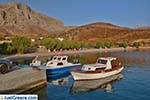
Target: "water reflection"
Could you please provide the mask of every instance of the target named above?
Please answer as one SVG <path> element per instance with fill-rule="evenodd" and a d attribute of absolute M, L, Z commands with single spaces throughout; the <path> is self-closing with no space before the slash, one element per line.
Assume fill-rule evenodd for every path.
<path fill-rule="evenodd" d="M 118 58 L 119 60 L 120 58 L 120 60 L 124 65 L 125 63 L 125 67 L 128 66 L 128 67 L 132 67 L 134 63 L 135 64 L 142 65 L 139 67 L 147 66 L 148 65 L 149 67 L 150 63 L 150 60 L 149 62 L 150 56 L 150 55 L 149 51 L 131 51 L 129 52 L 121 52 L 111 53 L 111 56 L 114 56 Z"/>
<path fill-rule="evenodd" d="M 68 77 L 69 79 L 70 71 L 69 73 L 68 71 L 64 73 L 51 75 L 47 76 L 47 83 L 51 85 L 66 85 L 67 87 L 68 81 Z"/>
<path fill-rule="evenodd" d="M 74 82 L 71 88 L 70 87 L 70 92 L 73 93 L 75 93 L 88 92 L 93 91 L 99 89 L 103 89 L 107 92 L 109 93 L 112 92 L 112 88 L 111 83 L 117 80 L 119 80 L 124 76 L 122 74 L 118 74 L 116 75 L 102 79 L 96 80 L 82 81 L 74 81 Z"/>
<path fill-rule="evenodd" d="M 95 63 L 98 57 L 106 57 L 110 56 L 118 58 L 121 63 L 126 67 L 131 67 L 128 65 L 134 66 L 131 64 L 139 64 L 144 66 L 146 65 L 150 65 L 150 60 L 149 62 L 150 56 L 150 55 L 149 51 L 130 51 L 126 52 L 101 52 L 97 53 L 99 52 L 92 53 L 76 54 L 68 55 L 69 57 L 69 62 L 73 62 L 74 59 L 78 59 L 81 64 L 90 64 Z M 15 64 L 16 65 L 20 64 L 23 65 L 29 65 L 30 62 L 31 64 L 31 62 L 33 58 L 34 57 L 17 57 L 9 60 L 12 60 Z M 40 57 L 40 59 L 42 63 L 46 63 L 49 60 L 50 56 L 45 57 L 47 56 L 43 57 Z"/>
<path fill-rule="evenodd" d="M 34 93 L 34 94 L 38 94 L 38 98 L 40 98 L 37 100 L 41 100 L 41 98 L 43 98 L 47 99 L 48 97 L 47 93 L 46 92 L 46 87 L 44 87 L 38 90 L 39 91 L 34 91 Z M 31 91 L 30 91 L 25 94 L 32 94 L 33 92 Z"/>
<path fill-rule="evenodd" d="M 116 81 L 120 80 L 123 76 L 122 74 L 119 74 L 112 76 L 102 79 L 97 80 L 81 81 L 75 81 L 72 83 L 68 80 L 71 78 L 72 80 L 72 77 L 71 77 L 69 72 L 65 72 L 65 73 L 53 75 L 48 76 L 47 81 L 47 85 L 62 86 L 67 86 L 68 88 L 69 84 L 71 84 L 70 89 L 70 93 L 72 94 L 76 93 L 87 92 L 94 91 L 98 89 L 104 89 L 107 93 L 111 93 L 113 88 L 112 89 L 112 85 L 111 84 Z"/>
<path fill-rule="evenodd" d="M 84 81 L 76 81 L 74 82 L 71 76 L 66 74 L 63 74 L 55 76 L 49 77 L 47 86 L 35 92 L 34 93 L 38 94 L 40 100 L 68 100 L 98 100 L 102 98 L 106 100 L 150 100 L 150 94 L 149 96 L 150 90 L 150 88 L 146 88 L 150 86 L 150 81 L 147 76 L 150 76 L 150 51 L 129 51 L 127 52 L 117 52 L 97 53 L 92 53 L 76 55 L 69 55 L 70 61 L 71 61 L 75 58 L 79 59 L 80 63 L 86 64 L 95 63 L 96 59 L 99 57 L 105 57 L 109 56 L 116 57 L 120 60 L 125 67 L 126 67 L 122 73 L 124 77 L 123 78 L 122 80 L 118 80 L 121 79 L 116 77 L 105 79 L 100 80 Z M 114 82 L 116 83 L 114 85 L 113 81 Z M 112 94 L 107 94 L 110 93 Z"/>

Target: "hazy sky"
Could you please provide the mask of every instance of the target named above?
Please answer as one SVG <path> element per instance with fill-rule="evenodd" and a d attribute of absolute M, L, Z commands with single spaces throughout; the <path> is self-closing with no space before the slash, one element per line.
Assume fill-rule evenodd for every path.
<path fill-rule="evenodd" d="M 150 26 L 150 0 L 0 0 L 0 4 L 16 1 L 19 2 L 26 4 L 32 8 L 32 9 L 44 14 L 58 19 L 64 22 L 65 25 L 81 25 L 94 22 L 107 22 L 112 23 L 118 25 L 129 27 L 142 26 Z"/>

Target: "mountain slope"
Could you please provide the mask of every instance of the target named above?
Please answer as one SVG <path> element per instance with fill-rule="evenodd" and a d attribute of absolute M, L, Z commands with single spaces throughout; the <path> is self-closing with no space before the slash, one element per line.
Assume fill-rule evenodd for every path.
<path fill-rule="evenodd" d="M 123 27 L 118 26 L 108 23 L 96 22 L 98 23 L 94 23 L 86 25 L 81 26 L 68 30 L 65 34 L 66 37 L 71 38 L 75 40 L 85 41 L 89 41 L 93 42 L 98 41 L 104 41 L 109 40 L 107 41 L 122 42 L 126 41 L 129 42 L 142 41 L 147 40 L 145 41 L 150 40 L 150 29 L 134 29 Z"/>
<path fill-rule="evenodd" d="M 45 36 L 58 33 L 63 32 L 65 29 L 64 24 L 60 21 L 54 18 L 46 16 L 42 14 L 38 13 L 34 11 L 29 7 L 23 4 L 14 2 L 13 2 L 1 5 L 0 6 L 0 33 L 4 33 L 0 35 L 9 36 L 18 34 L 20 35 L 24 35 L 29 37 L 34 36 L 32 37 L 41 36 Z"/>
<path fill-rule="evenodd" d="M 77 27 L 78 26 L 64 26 L 63 22 L 60 21 L 54 18 L 46 16 L 42 14 L 36 12 L 26 5 L 20 3 L 14 2 L 10 2 L 12 3 L 2 4 L 0 6 L 0 37 L 12 36 L 17 35 L 21 35 L 26 36 L 32 38 L 38 38 L 42 36 L 42 37 L 53 36 L 57 37 L 58 36 L 67 38 L 75 40 L 84 41 L 94 42 L 97 41 L 107 41 L 122 42 L 126 41 L 129 42 L 133 42 L 137 41 L 142 42 L 149 42 L 150 44 L 150 27 L 140 27 L 133 29 L 125 27 L 122 27 L 108 23 L 100 22 L 93 23 Z"/>

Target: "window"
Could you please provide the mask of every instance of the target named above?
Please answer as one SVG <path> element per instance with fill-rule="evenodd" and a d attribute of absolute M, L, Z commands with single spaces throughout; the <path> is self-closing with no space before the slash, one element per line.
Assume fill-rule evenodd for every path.
<path fill-rule="evenodd" d="M 56 60 L 57 57 L 52 58 L 55 60 Z"/>
<path fill-rule="evenodd" d="M 52 64 L 53 64 L 53 62 L 49 63 Z"/>
<path fill-rule="evenodd" d="M 60 57 L 56 60 L 61 60 L 61 57 Z"/>
<path fill-rule="evenodd" d="M 91 68 L 88 68 L 88 70 L 91 70 Z"/>
<path fill-rule="evenodd" d="M 64 60 L 66 60 L 66 58 L 61 59 Z"/>
<path fill-rule="evenodd" d="M 101 70 L 106 68 L 104 67 L 102 68 L 97 68 L 94 70 Z"/>
<path fill-rule="evenodd" d="M 64 63 L 60 62 L 56 64 L 58 65 L 56 66 L 59 66 L 64 65 L 62 64 Z"/>
<path fill-rule="evenodd" d="M 115 60 L 111 61 L 112 66 L 117 66 L 120 62 L 118 60 Z"/>
<path fill-rule="evenodd" d="M 105 64 L 107 63 L 107 60 L 98 60 L 98 62 L 96 63 Z"/>

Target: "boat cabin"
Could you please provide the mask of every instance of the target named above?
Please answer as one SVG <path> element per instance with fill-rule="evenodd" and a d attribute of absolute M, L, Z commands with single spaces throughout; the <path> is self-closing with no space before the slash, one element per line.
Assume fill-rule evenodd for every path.
<path fill-rule="evenodd" d="M 111 69 L 112 67 L 112 63 L 111 62 L 112 60 L 116 60 L 116 58 L 110 57 L 104 58 L 106 57 L 102 58 L 98 58 L 98 61 L 97 59 L 96 64 L 102 64 L 106 66 L 106 69 Z"/>
<path fill-rule="evenodd" d="M 110 57 L 102 57 L 104 58 L 99 58 L 97 59 L 96 64 L 88 64 L 83 66 L 82 69 L 82 70 L 87 71 L 94 71 L 103 69 L 108 70 L 106 69 L 111 69 L 112 67 L 112 63 L 111 62 L 112 60 L 116 60 L 116 58 Z"/>
<path fill-rule="evenodd" d="M 68 60 L 68 56 L 55 56 L 51 59 L 53 60 L 48 61 L 46 65 L 46 66 L 50 66 L 48 67 L 53 66 L 62 66 L 68 63 L 67 58 Z"/>
<path fill-rule="evenodd" d="M 62 62 L 67 61 L 68 57 L 69 56 L 56 56 L 52 57 L 52 60 L 50 61 L 64 61 Z"/>

